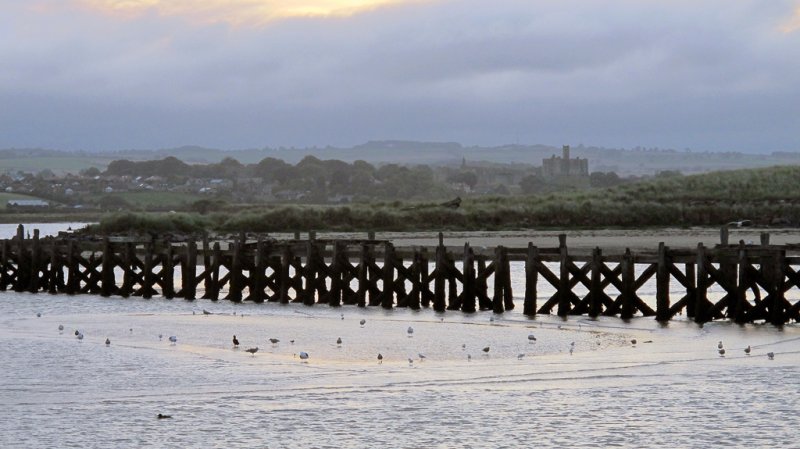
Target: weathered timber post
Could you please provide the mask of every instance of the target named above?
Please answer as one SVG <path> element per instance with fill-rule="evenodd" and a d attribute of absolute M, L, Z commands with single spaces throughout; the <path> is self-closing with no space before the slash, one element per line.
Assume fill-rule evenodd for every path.
<path fill-rule="evenodd" d="M 62 269 L 58 255 L 57 240 L 51 240 L 52 245 L 50 251 L 50 268 L 49 275 L 48 292 L 51 294 L 56 294 L 60 290 L 59 279 L 59 274 Z M 4 270 L 3 274 L 5 274 L 5 262 L 3 262 L 2 270 Z"/>
<path fill-rule="evenodd" d="M 305 282 L 305 287 L 303 290 L 303 304 L 309 306 L 315 305 L 316 285 L 316 279 L 318 270 L 317 266 L 316 245 L 310 237 L 306 244 L 306 264 L 304 272 Z"/>
<path fill-rule="evenodd" d="M 535 316 L 538 308 L 537 300 L 538 292 L 537 286 L 538 282 L 538 270 L 537 266 L 539 262 L 539 249 L 529 241 L 525 267 L 526 280 L 525 297 L 523 311 L 524 315 L 531 316 Z"/>
<path fill-rule="evenodd" d="M 433 307 L 435 311 L 442 312 L 446 310 L 445 297 L 445 283 L 447 272 L 445 257 L 446 259 L 446 248 L 441 244 L 442 240 L 442 235 L 440 232 L 440 244 L 436 249 L 434 289 Z"/>
<path fill-rule="evenodd" d="M 729 303 L 729 316 L 735 323 L 742 324 L 744 321 L 745 314 L 746 294 L 750 283 L 748 274 L 749 264 L 746 247 L 744 241 L 740 241 L 738 252 L 738 282 L 736 290 L 736 296 Z"/>
<path fill-rule="evenodd" d="M 154 291 L 153 286 L 154 284 L 153 263 L 154 243 L 151 241 L 145 243 L 145 255 L 143 267 L 143 279 L 144 281 L 141 289 L 143 298 L 148 299 L 152 298 Z"/>
<path fill-rule="evenodd" d="M 34 229 L 31 251 L 30 278 L 29 280 L 28 291 L 32 293 L 37 293 L 40 286 L 40 262 L 41 256 L 39 234 L 39 229 Z"/>
<path fill-rule="evenodd" d="M 330 272 L 331 282 L 331 288 L 328 301 L 329 305 L 333 307 L 337 307 L 341 305 L 342 299 L 343 282 L 342 278 L 344 274 L 344 259 L 346 257 L 346 249 L 340 241 L 337 240 L 333 242 L 331 266 Z"/>
<path fill-rule="evenodd" d="M 128 297 L 133 292 L 133 288 L 136 282 L 134 275 L 134 271 L 136 270 L 135 257 L 135 248 L 133 243 L 127 242 L 125 245 L 125 259 L 123 269 L 123 282 L 120 291 L 120 295 L 123 297 Z"/>
<path fill-rule="evenodd" d="M 182 287 L 184 300 L 192 300 L 196 299 L 197 273 L 196 274 L 197 258 L 197 246 L 196 241 L 192 240 L 187 243 L 185 263 L 181 269 L 182 277 Z"/>
<path fill-rule="evenodd" d="M 362 307 L 366 307 L 367 302 L 366 301 L 367 293 L 369 289 L 369 265 L 370 261 L 369 250 L 369 246 L 365 243 L 361 243 L 361 251 L 359 256 L 358 277 L 357 306 Z"/>
<path fill-rule="evenodd" d="M 571 302 L 570 300 L 571 294 L 569 268 L 570 259 L 569 258 L 565 234 L 561 234 L 558 236 L 559 240 L 560 262 L 560 271 L 558 293 L 559 297 L 557 315 L 561 317 L 565 317 L 570 313 L 571 307 Z"/>
<path fill-rule="evenodd" d="M 172 299 L 175 297 L 174 276 L 174 249 L 170 242 L 166 241 L 166 251 L 163 257 L 162 268 L 160 275 L 162 282 L 162 296 L 167 299 Z"/>
<path fill-rule="evenodd" d="M 14 290 L 18 292 L 24 291 L 28 286 L 28 279 L 31 268 L 29 264 L 30 257 L 27 255 L 26 248 L 24 227 L 21 223 L 17 229 L 17 271 L 16 282 L 14 285 Z"/>
<path fill-rule="evenodd" d="M 207 233 L 204 233 L 202 240 L 203 262 L 203 283 L 205 292 L 202 298 L 205 299 L 210 299 L 209 293 L 213 290 L 211 274 L 212 267 L 211 246 L 210 246 Z"/>
<path fill-rule="evenodd" d="M 464 244 L 463 264 L 463 281 L 461 307 L 462 312 L 471 313 L 476 312 L 475 274 L 474 267 L 474 254 L 468 242 Z"/>
<path fill-rule="evenodd" d="M 478 299 L 478 306 L 480 310 L 489 310 L 493 308 L 493 302 L 488 295 L 488 277 L 487 272 L 488 268 L 484 257 L 479 257 L 477 260 L 478 264 L 476 287 Z"/>
<path fill-rule="evenodd" d="M 233 241 L 233 249 L 230 269 L 229 274 L 229 290 L 227 298 L 233 302 L 242 302 L 243 281 L 242 249 L 244 242 L 240 237 Z"/>
<path fill-rule="evenodd" d="M 78 261 L 75 252 L 75 245 L 74 240 L 71 239 L 68 241 L 66 258 L 68 270 L 68 278 L 66 288 L 66 293 L 69 295 L 73 295 L 79 292 L 80 285 Z"/>
<path fill-rule="evenodd" d="M 423 287 L 421 275 L 422 271 L 422 257 L 419 250 L 415 248 L 411 269 L 411 276 L 412 290 L 408 300 L 408 307 L 414 310 L 419 310 L 421 307 L 421 303 L 422 289 Z"/>
<path fill-rule="evenodd" d="M 785 295 L 784 291 L 785 277 L 785 248 L 773 251 L 771 272 L 772 276 L 771 283 L 773 290 L 771 294 L 771 303 L 769 304 L 770 314 L 769 320 L 772 325 L 777 326 L 783 326 L 787 321 L 785 310 Z"/>
<path fill-rule="evenodd" d="M 12 282 L 11 277 L 9 273 L 11 263 L 9 262 L 11 252 L 10 247 L 10 243 L 6 238 L 2 242 L 2 261 L 0 261 L 0 291 L 5 291 Z"/>
<path fill-rule="evenodd" d="M 697 277 L 697 282 L 695 298 L 694 317 L 695 322 L 702 323 L 708 321 L 707 313 L 708 307 L 707 291 L 708 287 L 708 278 L 707 261 L 704 247 L 702 243 L 699 243 L 697 249 L 697 261 L 696 265 Z"/>
<path fill-rule="evenodd" d="M 729 244 L 729 227 L 726 225 L 720 228 L 720 245 L 723 246 L 728 246 Z"/>
<path fill-rule="evenodd" d="M 254 264 L 254 271 L 250 273 L 249 299 L 257 303 L 263 303 L 265 299 L 266 275 L 265 248 L 265 244 L 262 237 L 259 237 L 256 244 L 256 250 Z"/>
<path fill-rule="evenodd" d="M 115 293 L 115 289 L 114 260 L 113 248 L 109 238 L 106 235 L 103 239 L 102 267 L 101 280 L 101 296 L 108 297 Z"/>
<path fill-rule="evenodd" d="M 634 314 L 634 297 L 636 293 L 635 288 L 635 262 L 633 257 L 629 248 L 626 249 L 621 262 L 622 287 L 621 296 L 621 310 L 620 314 L 621 318 L 626 320 L 632 318 Z"/>
<path fill-rule="evenodd" d="M 506 266 L 503 260 L 503 247 L 498 245 L 495 249 L 494 262 L 495 266 L 494 279 L 494 294 L 492 304 L 492 309 L 494 313 L 499 314 L 504 313 L 504 295 L 505 275 Z"/>
<path fill-rule="evenodd" d="M 503 247 L 501 252 L 502 254 L 502 259 L 504 267 L 503 274 L 503 287 L 504 305 L 506 310 L 512 310 L 516 307 L 513 301 L 513 295 L 511 281 L 510 261 L 508 257 L 507 248 Z"/>
<path fill-rule="evenodd" d="M 687 299 L 685 307 L 688 318 L 694 318 L 696 309 L 697 298 L 696 285 L 696 263 L 685 263 L 685 280 L 688 285 L 686 287 L 686 297 Z"/>
<path fill-rule="evenodd" d="M 394 271 L 395 255 L 394 246 L 388 242 L 385 245 L 383 271 L 383 291 L 381 297 L 381 306 L 385 309 L 390 309 L 393 307 L 394 299 Z"/>
<path fill-rule="evenodd" d="M 663 242 L 660 242 L 658 248 L 656 280 L 656 321 L 665 322 L 670 319 L 670 282 L 669 265 L 671 262 L 668 257 L 668 249 Z"/>
<path fill-rule="evenodd" d="M 421 297 L 420 295 L 421 306 L 426 308 L 430 307 L 431 302 L 433 298 L 433 294 L 430 289 L 430 280 L 429 259 L 427 247 L 422 247 L 419 252 L 420 270 L 419 277 L 420 281 Z"/>
<path fill-rule="evenodd" d="M 294 257 L 289 244 L 287 242 L 283 245 L 280 264 L 280 272 L 279 276 L 280 280 L 280 285 L 279 300 L 281 304 L 289 304 L 289 296 L 288 291 L 291 285 L 290 269 L 292 261 Z"/>
<path fill-rule="evenodd" d="M 763 246 L 769 246 L 770 244 L 770 234 L 766 232 L 762 232 L 760 235 L 760 244 Z"/>
<path fill-rule="evenodd" d="M 212 259 L 211 261 L 210 272 L 207 278 L 206 292 L 204 298 L 216 301 L 219 299 L 220 287 L 220 271 L 221 259 L 222 257 L 220 243 L 216 241 L 213 246 Z"/>
<path fill-rule="evenodd" d="M 602 301 L 601 299 L 604 294 L 601 278 L 603 265 L 602 250 L 597 246 L 592 252 L 592 260 L 589 299 L 589 316 L 596 319 L 602 312 Z"/>

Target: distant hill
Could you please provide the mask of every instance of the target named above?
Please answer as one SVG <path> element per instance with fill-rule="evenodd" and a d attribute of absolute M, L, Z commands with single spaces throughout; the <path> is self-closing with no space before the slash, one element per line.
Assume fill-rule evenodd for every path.
<path fill-rule="evenodd" d="M 540 166 L 544 158 L 561 154 L 561 146 L 535 145 L 509 145 L 488 147 L 466 146 L 452 142 L 421 142 L 397 140 L 373 141 L 347 148 L 331 147 L 246 149 L 229 151 L 198 146 L 192 146 L 155 150 L 131 150 L 98 153 L 57 151 L 44 149 L 14 149 L 0 150 L 0 172 L 53 170 L 58 173 L 76 172 L 89 167 L 104 169 L 111 161 L 125 159 L 135 161 L 161 159 L 171 156 L 190 164 L 216 163 L 226 158 L 233 158 L 244 164 L 256 163 L 268 157 L 279 159 L 294 165 L 309 154 L 322 159 L 336 159 L 348 162 L 363 160 L 374 164 L 395 163 L 457 166 L 465 159 L 468 163 L 523 164 Z M 615 172 L 622 176 L 652 175 L 664 171 L 679 171 L 686 174 L 723 170 L 800 164 L 800 153 L 778 152 L 768 155 L 737 153 L 714 153 L 641 148 L 627 149 L 612 149 L 571 144 L 572 156 L 589 159 L 589 171 Z"/>

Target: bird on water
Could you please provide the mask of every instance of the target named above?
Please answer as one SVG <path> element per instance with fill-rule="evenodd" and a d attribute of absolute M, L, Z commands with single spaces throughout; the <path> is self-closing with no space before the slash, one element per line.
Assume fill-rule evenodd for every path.
<path fill-rule="evenodd" d="M 336 342 L 338 347 L 342 345 L 342 341 L 341 337 L 338 337 Z"/>
<path fill-rule="evenodd" d="M 384 358 L 382 354 L 380 352 L 377 356 L 378 363 L 381 364 L 382 364 L 383 358 Z"/>
<path fill-rule="evenodd" d="M 364 327 L 364 326 L 366 322 L 366 320 L 365 319 L 361 319 L 360 322 L 360 326 L 363 327 Z"/>
<path fill-rule="evenodd" d="M 535 334 L 529 334 L 527 338 L 528 338 L 528 341 L 532 343 L 538 340 L 536 338 L 534 335 Z"/>
<path fill-rule="evenodd" d="M 299 354 L 299 358 L 304 361 L 308 360 L 309 356 L 310 355 L 306 352 L 301 351 Z"/>
<path fill-rule="evenodd" d="M 718 349 L 723 349 L 723 342 L 721 341 L 719 341 L 718 346 L 717 344 Z"/>
<path fill-rule="evenodd" d="M 59 324 L 58 329 L 60 332 L 64 330 L 64 326 L 63 325 L 60 325 Z"/>
<path fill-rule="evenodd" d="M 487 354 L 488 354 L 490 350 L 490 348 L 491 347 L 487 346 L 482 349 L 482 351 Z"/>
<path fill-rule="evenodd" d="M 74 335 L 77 336 L 80 334 L 79 330 L 75 330 Z"/>
<path fill-rule="evenodd" d="M 418 353 L 418 356 L 420 360 L 420 362 L 424 361 L 427 357 L 423 354 L 422 353 Z"/>
<path fill-rule="evenodd" d="M 232 341 L 234 346 L 237 347 L 239 346 L 239 341 L 236 336 L 237 335 L 233 335 Z"/>
<path fill-rule="evenodd" d="M 749 344 L 744 350 L 744 352 L 748 355 L 750 355 L 751 351 L 751 347 Z"/>
<path fill-rule="evenodd" d="M 280 340 L 276 338 L 270 338 L 269 341 L 274 345 L 276 345 Z"/>
<path fill-rule="evenodd" d="M 106 338 L 105 343 L 107 346 L 111 344 L 111 342 L 109 338 Z"/>
<path fill-rule="evenodd" d="M 410 325 L 407 330 L 407 333 L 409 337 L 413 336 L 414 330 Z"/>
<path fill-rule="evenodd" d="M 727 351 L 723 348 L 719 348 L 718 351 L 721 357 L 725 357 L 724 356 L 726 352 Z"/>
<path fill-rule="evenodd" d="M 635 339 L 631 339 L 631 344 L 635 346 L 637 344 L 637 340 Z"/>
<path fill-rule="evenodd" d="M 83 340 L 84 336 L 85 335 L 79 332 L 77 335 L 77 339 L 79 340 Z"/>
<path fill-rule="evenodd" d="M 768 353 L 767 354 L 769 360 L 774 360 L 774 352 L 770 352 Z"/>
<path fill-rule="evenodd" d="M 169 341 L 174 344 L 177 342 L 177 337 L 173 335 L 169 337 Z"/>
<path fill-rule="evenodd" d="M 171 419 L 172 417 L 171 415 L 167 415 L 159 413 L 157 416 L 157 419 Z"/>
<path fill-rule="evenodd" d="M 249 348 L 245 350 L 247 352 L 251 354 L 251 356 L 255 356 L 253 355 L 258 351 L 258 347 L 252 347 L 254 348 Z"/>

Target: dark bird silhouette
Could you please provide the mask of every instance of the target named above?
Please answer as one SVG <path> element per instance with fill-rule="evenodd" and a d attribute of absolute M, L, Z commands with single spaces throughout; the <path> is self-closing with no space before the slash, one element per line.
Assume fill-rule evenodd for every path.
<path fill-rule="evenodd" d="M 771 352 L 767 353 L 767 355 L 769 360 L 773 360 L 774 358 L 774 353 L 772 352 Z"/>
<path fill-rule="evenodd" d="M 245 350 L 247 352 L 251 354 L 251 356 L 255 356 L 253 355 L 258 351 L 258 347 L 253 347 L 255 348 L 249 348 Z"/>
<path fill-rule="evenodd" d="M 360 321 L 360 325 L 363 327 L 365 325 L 366 321 L 365 319 L 361 319 Z"/>
<path fill-rule="evenodd" d="M 723 345 L 722 341 L 719 341 L 718 346 L 717 344 L 718 349 L 723 349 Z"/>
<path fill-rule="evenodd" d="M 110 345 L 111 343 L 110 339 L 108 338 L 106 338 L 105 343 L 106 345 Z"/>
<path fill-rule="evenodd" d="M 232 341 L 234 346 L 237 347 L 239 346 L 239 341 L 236 336 L 237 335 L 233 335 Z"/>
<path fill-rule="evenodd" d="M 276 345 L 280 340 L 276 338 L 270 338 L 269 341 L 274 345 Z"/>
<path fill-rule="evenodd" d="M 528 337 L 529 342 L 535 342 L 537 340 L 535 336 L 533 334 L 529 334 Z"/>
<path fill-rule="evenodd" d="M 77 330 L 75 330 L 74 335 L 77 336 L 81 333 Z"/>
<path fill-rule="evenodd" d="M 724 357 L 724 356 L 726 352 L 724 348 L 719 348 L 721 349 L 718 349 L 719 354 Z"/>
<path fill-rule="evenodd" d="M 383 358 L 384 358 L 382 354 L 380 352 L 377 356 L 378 363 L 381 364 L 382 364 Z"/>
<path fill-rule="evenodd" d="M 744 350 L 744 351 L 748 356 L 751 352 L 751 347 L 749 344 Z"/>
<path fill-rule="evenodd" d="M 204 315 L 210 315 L 213 313 L 208 311 L 204 309 L 203 309 L 202 311 Z"/>
<path fill-rule="evenodd" d="M 63 325 L 59 325 L 58 328 L 59 331 L 63 331 L 64 330 L 64 326 Z"/>
<path fill-rule="evenodd" d="M 342 341 L 341 337 L 339 337 L 336 342 L 338 346 L 341 346 L 342 345 Z"/>
<path fill-rule="evenodd" d="M 482 349 L 482 350 L 484 353 L 488 353 L 490 351 L 490 347 L 488 346 L 487 346 Z"/>
<path fill-rule="evenodd" d="M 631 339 L 631 343 L 632 345 L 636 345 L 637 344 L 637 340 L 635 339 Z"/>
<path fill-rule="evenodd" d="M 308 359 L 309 358 L 309 354 L 301 351 L 299 354 L 299 358 L 304 361 Z"/>
<path fill-rule="evenodd" d="M 159 413 L 157 416 L 157 419 L 171 419 L 172 417 L 171 415 L 167 415 Z"/>

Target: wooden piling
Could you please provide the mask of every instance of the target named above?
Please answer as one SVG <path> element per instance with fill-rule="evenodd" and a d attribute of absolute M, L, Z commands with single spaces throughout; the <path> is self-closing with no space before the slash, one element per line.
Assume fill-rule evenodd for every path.
<path fill-rule="evenodd" d="M 387 241 L 384 246 L 383 277 L 383 291 L 381 295 L 381 306 L 385 309 L 392 309 L 394 304 L 394 273 L 395 255 L 394 246 Z"/>
<path fill-rule="evenodd" d="M 112 245 L 107 235 L 103 239 L 103 244 L 102 263 L 101 296 L 108 297 L 115 293 L 116 283 L 114 269 L 115 264 L 114 261 L 114 254 Z"/>
<path fill-rule="evenodd" d="M 705 248 L 701 242 L 697 247 L 696 259 L 697 257 L 696 267 L 697 279 L 695 293 L 695 297 L 694 318 L 695 322 L 702 323 L 709 321 L 707 314 L 708 304 L 707 294 L 708 282 L 708 276 L 706 252 Z"/>
<path fill-rule="evenodd" d="M 465 243 L 464 248 L 462 267 L 463 283 L 461 305 L 461 310 L 466 313 L 472 313 L 476 312 L 476 301 L 475 280 L 474 259 L 474 255 L 469 243 Z"/>
<path fill-rule="evenodd" d="M 506 268 L 503 258 L 503 246 L 499 246 L 495 248 L 494 266 L 495 264 L 494 281 L 494 292 L 492 304 L 493 306 L 493 313 L 500 314 L 505 312 L 504 303 L 505 270 Z"/>
<path fill-rule="evenodd" d="M 195 300 L 196 296 L 197 276 L 197 247 L 196 242 L 192 241 L 187 243 L 185 262 L 181 268 L 182 278 L 182 284 L 183 298 L 190 301 Z"/>
<path fill-rule="evenodd" d="M 538 282 L 538 271 L 537 266 L 539 262 L 539 249 L 530 242 L 528 244 L 527 256 L 525 260 L 525 274 L 526 278 L 525 296 L 523 310 L 524 315 L 529 316 L 535 316 L 538 308 L 537 298 L 538 292 L 537 286 Z"/>
<path fill-rule="evenodd" d="M 602 250 L 597 246 L 592 253 L 592 259 L 591 276 L 589 293 L 590 297 L 588 313 L 590 317 L 595 318 L 599 316 L 602 312 L 602 297 L 604 294 L 601 280 L 603 263 L 602 256 Z"/>
<path fill-rule="evenodd" d="M 671 262 L 668 258 L 668 249 L 663 242 L 660 242 L 658 248 L 656 282 L 656 321 L 665 322 L 670 319 L 670 282 L 669 265 Z"/>
<path fill-rule="evenodd" d="M 562 234 L 558 236 L 559 240 L 560 266 L 560 271 L 558 291 L 558 306 L 557 315 L 561 317 L 565 317 L 570 313 L 571 307 L 571 300 L 570 302 L 571 293 L 569 267 L 570 260 L 566 243 L 566 234 Z"/>
<path fill-rule="evenodd" d="M 633 317 L 634 313 L 635 281 L 635 263 L 631 251 L 627 247 L 621 262 L 622 290 L 620 293 L 621 305 L 620 317 L 623 319 L 629 319 Z"/>

